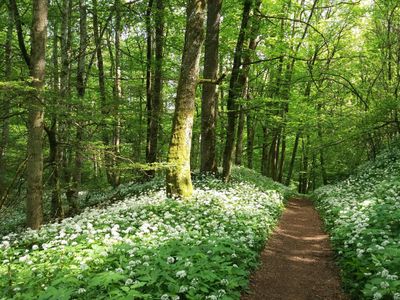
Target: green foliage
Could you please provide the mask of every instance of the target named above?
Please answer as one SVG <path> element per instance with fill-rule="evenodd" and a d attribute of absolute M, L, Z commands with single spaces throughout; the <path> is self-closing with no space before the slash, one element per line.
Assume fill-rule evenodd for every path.
<path fill-rule="evenodd" d="M 258 265 L 258 256 L 283 209 L 283 195 L 285 188 L 249 170 L 239 168 L 234 170 L 232 183 L 227 185 L 221 181 L 211 177 L 200 177 L 195 180 L 196 189 L 192 198 L 186 201 L 167 199 L 165 195 L 154 183 L 128 186 L 120 189 L 120 197 L 125 200 L 104 207 L 104 196 L 98 195 L 101 207 L 86 210 L 80 215 L 52 224 L 46 225 L 38 231 L 25 231 L 18 234 L 12 233 L 2 237 L 0 259 L 3 263 L 0 269 L 0 276 L 5 279 L 0 282 L 0 299 L 178 299 L 177 297 L 193 299 L 239 299 L 241 291 L 247 287 L 249 272 Z M 108 198 L 115 196 L 115 191 Z"/>
<path fill-rule="evenodd" d="M 400 299 L 400 293 L 400 222 L 400 193 L 400 183 L 399 179 L 400 165 L 400 142 L 391 144 L 391 149 L 386 150 L 375 160 L 363 165 L 358 169 L 357 174 L 345 181 L 332 186 L 328 186 L 318 189 L 314 195 L 318 208 L 322 215 L 327 228 L 331 235 L 333 245 L 337 251 L 345 286 L 351 292 L 354 297 L 363 297 L 367 299 Z"/>

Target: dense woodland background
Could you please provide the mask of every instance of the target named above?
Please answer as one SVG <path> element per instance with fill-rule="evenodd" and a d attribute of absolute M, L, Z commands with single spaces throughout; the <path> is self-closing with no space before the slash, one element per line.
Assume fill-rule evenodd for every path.
<path fill-rule="evenodd" d="M 231 164 L 243 165 L 305 193 L 319 186 L 346 178 L 361 163 L 374 158 L 379 150 L 400 134 L 399 111 L 400 59 L 400 3 L 395 0 L 356 1 L 324 0 L 230 0 L 200 1 L 158 0 L 109 1 L 101 0 L 9 0 L 0 2 L 0 128 L 0 210 L 5 218 L 9 209 L 21 205 L 27 197 L 28 225 L 36 229 L 42 222 L 41 199 L 44 194 L 44 205 L 49 208 L 46 219 L 58 218 L 78 212 L 80 208 L 77 200 L 80 191 L 104 189 L 132 181 L 144 181 L 175 167 L 170 157 L 183 158 L 190 153 L 190 170 L 223 174 L 225 181 L 229 180 Z M 178 107 L 187 115 L 194 113 L 193 132 L 185 131 L 189 153 L 172 152 L 171 136 L 179 122 Z M 185 97 L 185 86 L 195 87 L 195 98 Z M 196 62 L 200 57 L 200 80 L 197 76 Z"/>

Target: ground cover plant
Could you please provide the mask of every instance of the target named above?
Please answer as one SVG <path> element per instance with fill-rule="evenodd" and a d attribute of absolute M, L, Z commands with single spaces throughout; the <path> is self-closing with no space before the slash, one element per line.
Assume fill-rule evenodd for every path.
<path fill-rule="evenodd" d="M 337 251 L 345 285 L 355 298 L 372 299 L 400 299 L 400 149 L 398 142 L 384 152 L 375 160 L 363 165 L 358 169 L 357 174 L 338 184 L 322 187 L 314 193 L 316 204 L 324 220 L 331 237 L 333 244 Z"/>
<path fill-rule="evenodd" d="M 12 233 L 2 237 L 0 257 L 0 299 L 203 299 L 239 299 L 241 290 L 247 286 L 249 271 L 257 265 L 257 256 L 283 208 L 283 196 L 285 189 L 259 176 L 260 185 L 239 180 L 243 175 L 256 176 L 254 172 L 240 169 L 235 172 L 232 182 L 228 185 L 217 179 L 202 177 L 197 179 L 194 196 L 188 201 L 167 199 L 163 190 L 152 191 L 129 197 L 106 207 L 88 208 L 81 214 L 58 223 L 45 225 L 38 231 L 27 230 L 19 234 Z"/>

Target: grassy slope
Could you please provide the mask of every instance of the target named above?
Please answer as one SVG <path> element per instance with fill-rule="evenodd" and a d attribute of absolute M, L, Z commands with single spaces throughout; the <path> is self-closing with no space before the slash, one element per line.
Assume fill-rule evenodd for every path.
<path fill-rule="evenodd" d="M 343 279 L 346 287 L 355 298 L 370 299 L 400 299 L 400 163 L 400 146 L 394 144 L 391 149 L 384 152 L 374 161 L 369 162 L 358 169 L 356 174 L 345 181 L 335 185 L 323 187 L 315 192 L 314 196 L 319 210 L 331 235 L 332 241 L 337 252 L 340 265 L 343 271 Z"/>
<path fill-rule="evenodd" d="M 202 178 L 195 180 L 196 190 L 192 200 L 186 201 L 166 199 L 165 193 L 160 189 L 141 191 L 137 186 L 125 187 L 125 195 L 135 195 L 105 207 L 88 209 L 76 217 L 63 220 L 60 224 L 48 224 L 38 232 L 29 230 L 18 234 L 10 234 L 0 239 L 0 259 L 3 263 L 0 267 L 0 299 L 176 299 L 239 299 L 241 290 L 247 286 L 249 271 L 257 265 L 258 255 L 283 208 L 283 197 L 287 190 L 252 171 L 240 168 L 235 170 L 232 182 L 227 185 L 216 179 Z"/>

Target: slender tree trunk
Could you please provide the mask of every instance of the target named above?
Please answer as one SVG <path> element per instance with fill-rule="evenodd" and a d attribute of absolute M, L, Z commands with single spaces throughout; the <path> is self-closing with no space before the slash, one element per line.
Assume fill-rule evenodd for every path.
<path fill-rule="evenodd" d="M 60 159 L 59 144 L 57 138 L 57 122 L 56 118 L 53 118 L 51 127 L 47 131 L 48 138 L 49 142 L 49 162 L 51 166 L 51 170 L 50 183 L 52 189 L 51 204 L 51 214 L 53 218 L 64 218 L 64 213 L 61 196 L 60 181 Z"/>
<path fill-rule="evenodd" d="M 269 156 L 268 141 L 269 131 L 267 127 L 265 126 L 263 126 L 263 143 L 262 148 L 261 167 L 261 174 L 265 176 L 268 176 L 269 168 Z"/>
<path fill-rule="evenodd" d="M 120 136 L 121 124 L 119 113 L 119 108 L 122 96 L 120 59 L 121 60 L 120 42 L 121 28 L 121 4 L 120 0 L 115 0 L 115 8 L 116 12 L 115 23 L 115 36 L 114 40 L 115 44 L 115 63 L 114 65 L 115 69 L 114 88 L 113 123 L 113 143 L 112 166 L 112 179 L 111 183 L 114 188 L 120 185 L 120 171 L 118 165 L 119 158 L 120 152 Z"/>
<path fill-rule="evenodd" d="M 319 151 L 320 161 L 321 174 L 323 183 L 323 185 L 326 185 L 328 183 L 326 170 L 325 165 L 325 160 L 324 149 L 321 147 Z M 321 144 L 323 144 L 323 136 L 322 129 L 320 124 L 318 124 L 318 136 Z"/>
<path fill-rule="evenodd" d="M 56 96 L 52 97 L 54 107 L 51 113 L 51 127 L 46 129 L 49 142 L 49 163 L 51 167 L 51 173 L 49 181 L 52 190 L 51 203 L 51 214 L 53 218 L 63 218 L 64 214 L 61 197 L 60 182 L 60 155 L 58 137 L 58 96 L 60 92 L 60 79 L 58 57 L 59 57 L 58 46 L 58 25 L 57 20 L 54 20 L 53 31 L 53 52 L 52 56 L 53 66 L 53 89 Z"/>
<path fill-rule="evenodd" d="M 252 113 L 248 110 L 246 117 L 247 140 L 247 146 L 246 150 L 247 156 L 247 166 L 250 170 L 254 168 L 254 162 L 253 164 L 254 156 L 254 144 L 255 132 L 254 127 L 255 125 L 253 119 L 254 119 Z"/>
<path fill-rule="evenodd" d="M 86 88 L 85 85 L 85 68 L 86 62 L 87 40 L 87 13 L 86 0 L 79 0 L 79 10 L 80 14 L 79 31 L 79 47 L 78 66 L 76 82 L 76 88 L 79 101 L 77 108 L 81 108 L 84 100 Z M 84 135 L 83 124 L 81 121 L 76 121 L 75 150 L 74 164 L 72 174 L 72 182 L 70 186 L 70 190 L 68 191 L 70 210 L 72 214 L 79 212 L 78 199 L 78 195 L 81 183 L 83 160 L 83 148 L 82 144 Z"/>
<path fill-rule="evenodd" d="M 206 0 L 188 0 L 187 13 L 187 18 L 184 49 L 182 59 L 181 71 L 178 86 L 172 130 L 172 135 L 168 155 L 168 163 L 171 165 L 167 171 L 166 186 L 168 197 L 190 197 L 193 191 L 190 171 L 190 157 L 195 98 L 195 91 L 199 74 L 199 65 L 201 49 L 204 39 L 204 30 L 203 25 L 205 18 L 205 12 Z"/>
<path fill-rule="evenodd" d="M 146 23 L 146 88 L 146 98 L 147 120 L 147 132 L 146 155 L 146 162 L 151 163 L 156 162 L 156 152 L 154 152 L 154 144 L 153 146 L 154 138 L 151 137 L 153 127 L 153 122 L 153 59 L 153 30 L 151 22 L 152 18 L 153 6 L 153 0 L 149 0 L 147 6 L 145 19 Z M 150 170 L 145 173 L 150 178 L 154 177 L 154 170 Z"/>
<path fill-rule="evenodd" d="M 3 120 L 1 127 L 0 146 L 0 199 L 1 199 L 6 190 L 6 173 L 7 168 L 6 161 L 5 157 L 9 139 L 9 122 L 8 118 Z M 5 51 L 4 63 L 5 67 L 4 77 L 6 81 L 11 81 L 12 77 L 12 48 L 13 28 L 13 24 L 14 20 L 11 5 L 8 5 L 8 20 L 7 33 L 5 47 L 4 51 Z M 8 115 L 10 108 L 10 101 L 4 93 L 1 96 L 4 104 L 2 108 L 4 116 Z"/>
<path fill-rule="evenodd" d="M 288 172 L 285 184 L 287 186 L 291 185 L 290 184 L 292 175 L 294 167 L 294 162 L 295 164 L 296 157 L 299 141 L 301 135 L 301 131 L 299 130 L 296 134 L 295 140 L 292 153 L 291 160 L 289 165 Z"/>
<path fill-rule="evenodd" d="M 69 132 L 72 125 L 70 117 L 71 106 L 69 102 L 71 84 L 70 86 L 71 70 L 70 66 L 71 62 L 71 43 L 72 33 L 71 28 L 72 0 L 63 0 L 62 5 L 61 36 L 61 59 L 60 82 L 60 105 L 66 113 L 61 120 L 60 118 L 60 123 L 59 134 L 62 141 L 59 145 L 59 152 L 62 168 L 63 181 L 66 186 L 66 196 L 69 197 L 71 174 L 70 162 L 71 160 L 71 150 L 69 146 L 67 146 L 70 142 Z"/>
<path fill-rule="evenodd" d="M 106 174 L 108 182 L 111 183 L 112 175 L 112 168 L 110 150 L 109 146 L 110 146 L 109 128 L 106 119 L 108 118 L 110 111 L 109 103 L 107 103 L 106 87 L 105 82 L 104 62 L 102 46 L 102 40 L 100 34 L 100 26 L 98 18 L 98 0 L 93 0 L 93 29 L 94 37 L 96 48 L 97 66 L 98 72 L 98 81 L 100 97 L 100 101 L 102 117 L 103 121 L 102 136 L 102 141 L 104 148 L 104 155 Z"/>
<path fill-rule="evenodd" d="M 302 159 L 300 175 L 299 182 L 299 187 L 298 191 L 303 194 L 307 193 L 308 189 L 308 152 L 308 136 L 307 139 L 307 146 L 303 138 L 302 141 Z"/>
<path fill-rule="evenodd" d="M 242 163 L 243 143 L 243 138 L 245 122 L 245 115 L 242 104 L 241 106 L 240 104 L 239 112 L 238 127 L 237 132 L 237 136 L 235 154 L 235 164 L 237 165 L 241 165 Z"/>
<path fill-rule="evenodd" d="M 216 140 L 217 110 L 218 107 L 217 102 L 217 87 L 215 84 L 203 83 L 202 98 L 201 121 L 201 153 L 200 157 L 201 162 L 200 171 L 203 173 L 217 173 L 216 152 Z M 203 78 L 216 80 L 218 73 L 219 38 L 222 0 L 207 0 L 207 28 L 205 44 L 204 69 L 203 74 Z"/>
<path fill-rule="evenodd" d="M 255 127 L 253 113 L 250 107 L 251 97 L 250 93 L 249 80 L 249 76 L 251 59 L 251 55 L 256 49 L 258 42 L 258 36 L 259 32 L 260 22 L 259 18 L 255 15 L 253 15 L 252 20 L 250 36 L 249 44 L 248 48 L 249 50 L 247 54 L 245 55 L 244 60 L 243 74 L 245 83 L 244 89 L 243 98 L 247 100 L 246 105 L 247 110 L 246 115 L 247 144 L 246 150 L 247 160 L 247 167 L 251 169 L 253 168 L 254 139 L 255 135 Z M 261 8 L 262 0 L 256 0 L 255 6 L 257 11 Z"/>
<path fill-rule="evenodd" d="M 32 39 L 31 38 L 30 74 L 32 78 L 32 85 L 35 90 L 31 95 L 28 105 L 28 122 L 27 167 L 26 171 L 27 185 L 27 193 L 26 197 L 27 211 L 27 226 L 33 229 L 39 228 L 43 221 L 43 144 L 42 140 L 43 136 L 44 100 L 42 94 L 44 86 L 46 51 L 47 26 L 48 0 L 33 0 L 33 19 L 31 35 Z"/>
<path fill-rule="evenodd" d="M 162 78 L 163 56 L 164 32 L 164 5 L 163 0 L 156 0 L 156 9 L 153 14 L 156 26 L 155 27 L 155 49 L 154 72 L 154 81 L 152 74 L 152 30 L 150 22 L 151 6 L 151 0 L 149 3 L 147 14 L 148 18 L 147 31 L 148 36 L 147 41 L 148 47 L 147 58 L 148 62 L 147 67 L 147 88 L 148 92 L 147 96 L 148 106 L 148 127 L 147 154 L 147 162 L 151 164 L 157 162 L 158 146 L 159 132 L 161 124 L 162 98 Z M 153 169 L 146 172 L 149 177 L 154 177 L 155 172 Z"/>
<path fill-rule="evenodd" d="M 278 176 L 277 177 L 277 181 L 281 183 L 283 182 L 283 175 L 285 159 L 286 147 L 286 125 L 282 128 L 281 141 L 281 149 L 279 163 L 277 172 Z"/>
<path fill-rule="evenodd" d="M 165 15 L 164 0 L 156 0 L 156 11 L 154 15 L 156 24 L 155 31 L 155 68 L 154 72 L 153 97 L 152 113 L 153 113 L 151 128 L 152 148 L 151 153 L 152 160 L 157 161 L 158 157 L 158 140 L 160 137 L 161 122 L 161 118 L 163 103 L 162 93 L 163 89 L 163 71 L 164 49 L 164 31 Z"/>
<path fill-rule="evenodd" d="M 250 13 L 253 1 L 251 0 L 245 0 L 244 2 L 241 26 L 235 50 L 234 59 L 231 75 L 227 103 L 227 107 L 228 111 L 227 115 L 228 121 L 226 133 L 226 140 L 223 158 L 223 172 L 222 177 L 225 182 L 229 181 L 232 165 L 232 158 L 234 153 L 236 132 L 237 106 L 236 100 L 240 94 L 242 88 L 239 84 L 239 79 L 243 48 L 244 43 L 249 21 Z"/>

